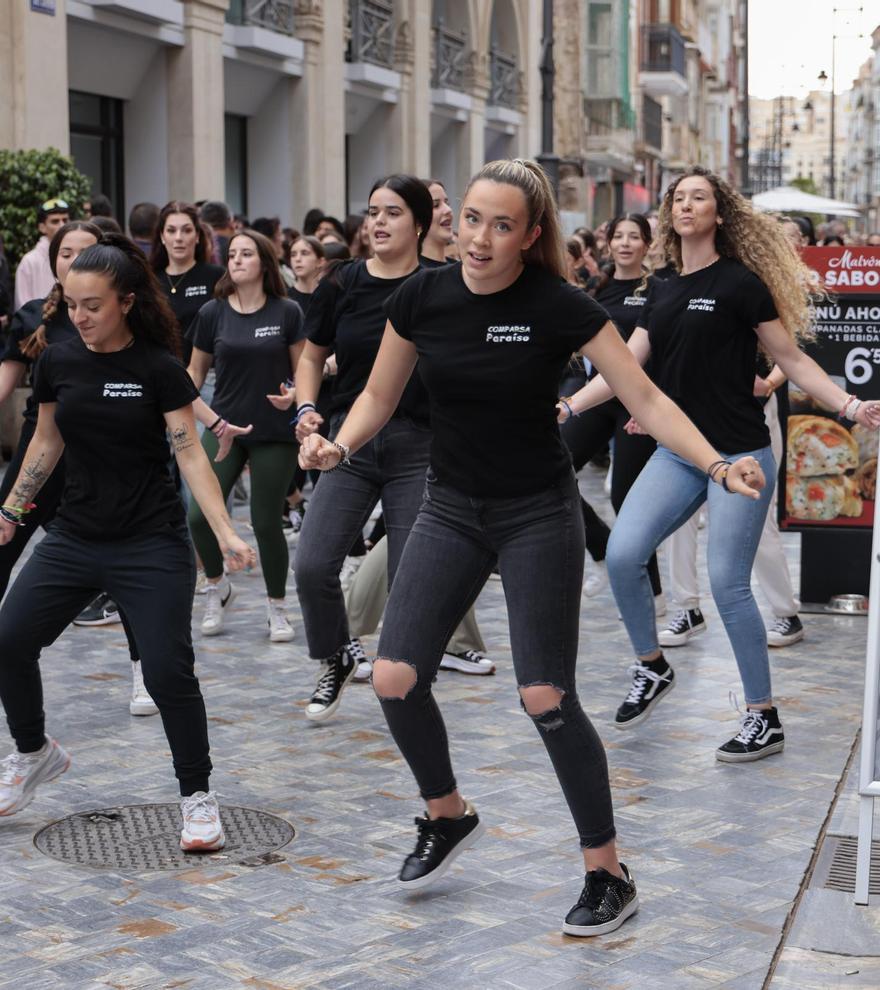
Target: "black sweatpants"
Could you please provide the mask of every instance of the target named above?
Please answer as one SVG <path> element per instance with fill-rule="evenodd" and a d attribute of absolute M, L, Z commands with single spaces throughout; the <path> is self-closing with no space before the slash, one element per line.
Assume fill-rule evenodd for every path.
<path fill-rule="evenodd" d="M 45 720 L 39 659 L 42 648 L 52 644 L 84 606 L 102 589 L 112 596 L 126 615 L 139 646 L 145 686 L 160 710 L 182 796 L 208 790 L 211 767 L 205 708 L 194 666 L 191 625 L 195 570 L 192 547 L 185 526 L 167 525 L 160 530 L 116 541 L 88 541 L 55 526 L 35 548 L 0 608 L 0 696 L 11 733 L 20 752 L 34 752 L 45 743 Z"/>

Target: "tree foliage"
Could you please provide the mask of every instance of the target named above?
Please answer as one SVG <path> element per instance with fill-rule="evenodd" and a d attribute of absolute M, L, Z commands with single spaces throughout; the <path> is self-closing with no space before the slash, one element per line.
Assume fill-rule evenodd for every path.
<path fill-rule="evenodd" d="M 80 214 L 84 203 L 90 196 L 91 184 L 89 179 L 77 170 L 71 158 L 61 154 L 55 147 L 42 150 L 0 150 L 0 233 L 10 265 L 16 265 L 23 255 L 33 247 L 38 237 L 37 226 L 38 209 L 43 202 L 53 198 L 61 198 L 69 204 L 72 219 Z"/>

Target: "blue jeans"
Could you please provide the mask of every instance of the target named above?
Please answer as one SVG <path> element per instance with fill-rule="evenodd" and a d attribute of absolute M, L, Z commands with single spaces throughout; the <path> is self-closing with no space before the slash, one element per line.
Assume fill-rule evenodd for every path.
<path fill-rule="evenodd" d="M 647 571 L 647 562 L 660 544 L 708 500 L 709 508 L 708 568 L 712 594 L 723 622 L 738 665 L 747 704 L 763 704 L 772 699 L 766 631 L 751 589 L 751 571 L 776 478 L 776 462 L 769 447 L 730 456 L 731 460 L 750 455 L 758 461 L 768 482 L 757 501 L 727 492 L 706 477 L 706 473 L 659 445 L 627 496 L 619 514 L 608 545 L 607 566 L 612 589 L 636 655 L 647 656 L 658 650 L 653 594 Z"/>

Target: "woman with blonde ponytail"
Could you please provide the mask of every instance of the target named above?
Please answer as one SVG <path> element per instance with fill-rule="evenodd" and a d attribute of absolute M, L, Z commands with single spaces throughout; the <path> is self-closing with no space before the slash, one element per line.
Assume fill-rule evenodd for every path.
<path fill-rule="evenodd" d="M 772 483 L 777 469 L 761 404 L 753 393 L 759 344 L 785 375 L 839 415 L 875 429 L 880 423 L 880 402 L 862 402 L 842 390 L 796 345 L 812 333 L 809 273 L 776 219 L 759 213 L 721 178 L 696 165 L 671 184 L 661 206 L 659 236 L 678 273 L 654 284 L 628 347 L 642 365 L 650 358 L 653 378 L 722 453 L 706 474 L 694 468 L 630 407 L 636 421 L 658 440 L 658 447 L 627 496 L 609 540 L 607 567 L 615 596 L 636 655 L 631 686 L 615 717 L 615 726 L 625 730 L 641 723 L 674 685 L 674 672 L 660 651 L 646 562 L 660 544 L 707 501 L 709 508 L 708 566 L 712 592 L 736 658 L 747 707 L 737 734 L 716 750 L 716 759 L 730 763 L 750 763 L 783 750 L 784 732 L 772 698 L 766 633 L 749 581 L 772 490 L 766 486 L 755 501 L 729 498 L 730 472 L 747 462 L 751 472 L 756 464 Z M 617 388 L 599 376 L 570 399 L 568 413 L 575 415 L 607 399 Z"/>
<path fill-rule="evenodd" d="M 418 824 L 416 848 L 404 861 L 398 880 L 405 889 L 420 889 L 436 881 L 486 829 L 473 806 L 458 793 L 445 728 L 431 688 L 448 638 L 497 564 L 507 600 L 513 660 L 522 703 L 546 747 L 575 822 L 587 872 L 581 896 L 565 918 L 563 931 L 576 936 L 600 935 L 617 929 L 638 907 L 635 883 L 617 856 L 607 763 L 602 743 L 581 706 L 575 684 L 581 591 L 585 546 L 576 479 L 556 422 L 557 385 L 573 351 L 587 358 L 612 381 L 623 402 L 671 448 L 706 469 L 718 456 L 675 406 L 650 383 L 601 306 L 580 289 L 567 283 L 558 213 L 548 180 L 536 162 L 516 160 L 490 162 L 473 178 L 465 194 L 458 226 L 462 263 L 419 272 L 400 286 L 384 307 L 389 322 L 370 378 L 332 444 L 314 433 L 305 440 L 300 456 L 302 467 L 333 471 L 383 427 L 397 403 L 417 362 L 429 398 L 433 435 L 423 503 L 392 583 L 372 681 L 392 734 L 416 779 L 428 811 Z M 731 468 L 727 485 L 744 495 L 757 495 L 742 477 L 750 465 Z"/>

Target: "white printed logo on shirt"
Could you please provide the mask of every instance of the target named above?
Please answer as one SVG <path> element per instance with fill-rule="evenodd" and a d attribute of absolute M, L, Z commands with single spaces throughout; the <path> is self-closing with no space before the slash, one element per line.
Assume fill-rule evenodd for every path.
<path fill-rule="evenodd" d="M 488 326 L 486 334 L 486 342 L 495 343 L 516 342 L 525 343 L 530 342 L 531 326 L 508 325 Z"/>
<path fill-rule="evenodd" d="M 281 328 L 279 324 L 274 326 L 270 326 L 255 328 L 254 333 L 255 339 L 271 337 L 276 337 L 281 335 Z"/>
<path fill-rule="evenodd" d="M 189 298 L 199 296 L 206 296 L 208 291 L 206 285 L 198 285 L 196 286 L 188 286 L 185 290 L 185 298 Z"/>
<path fill-rule="evenodd" d="M 623 306 L 643 306 L 647 297 L 640 295 L 631 295 L 625 297 L 623 301 Z"/>
<path fill-rule="evenodd" d="M 700 298 L 692 298 L 689 302 L 687 309 L 690 311 L 695 311 L 714 312 L 716 303 L 716 299 Z"/>
<path fill-rule="evenodd" d="M 121 398 L 138 397 L 143 397 L 143 385 L 136 383 L 127 383 L 107 382 L 103 388 L 103 397 Z"/>

